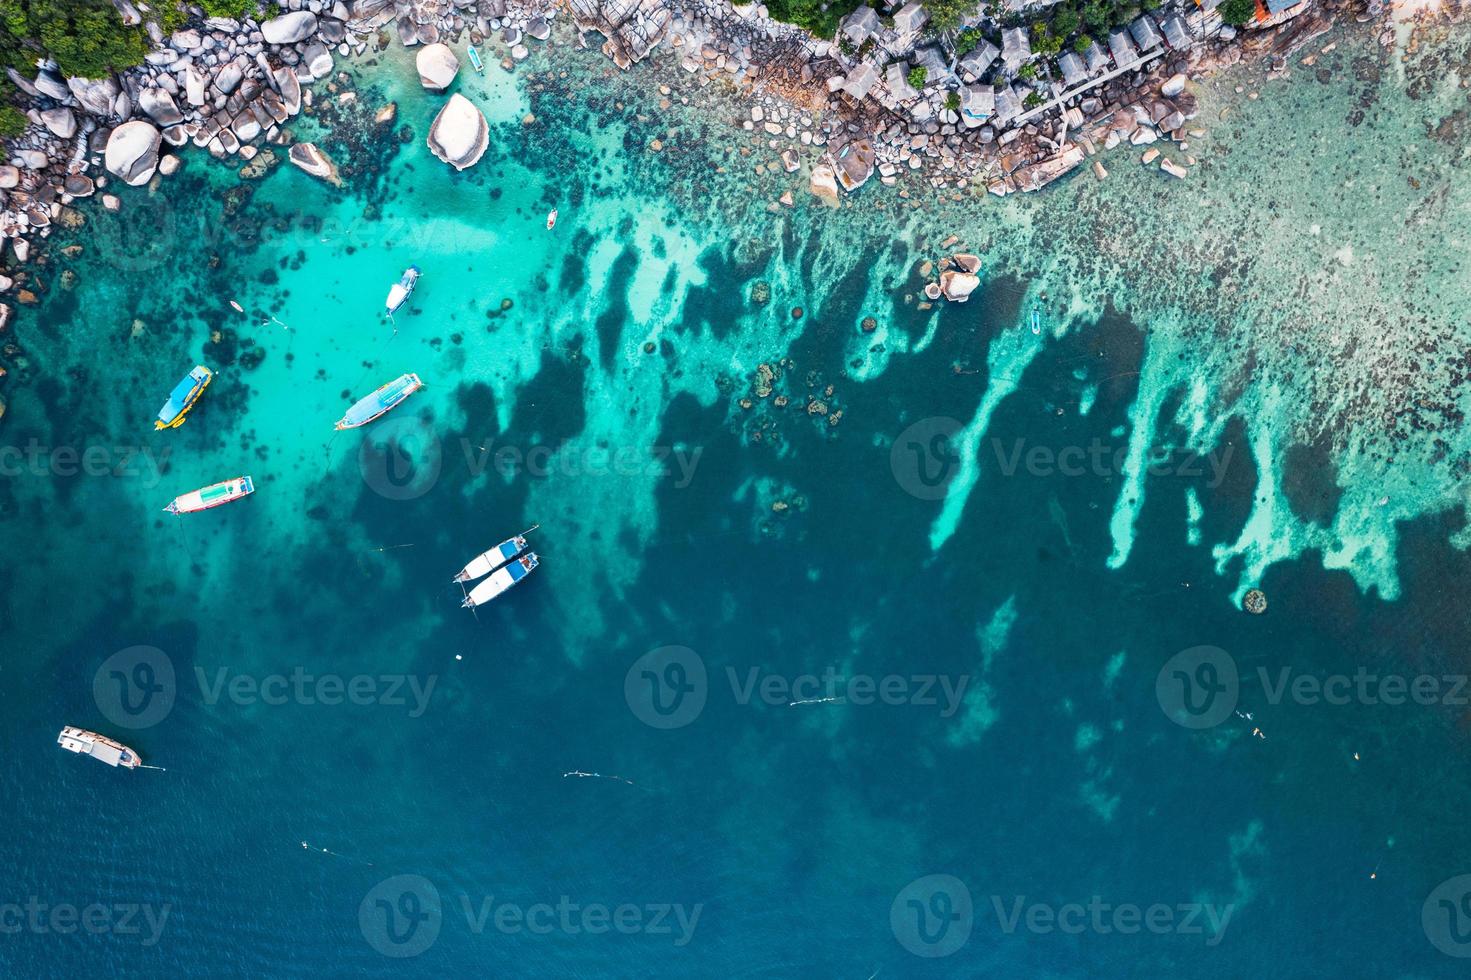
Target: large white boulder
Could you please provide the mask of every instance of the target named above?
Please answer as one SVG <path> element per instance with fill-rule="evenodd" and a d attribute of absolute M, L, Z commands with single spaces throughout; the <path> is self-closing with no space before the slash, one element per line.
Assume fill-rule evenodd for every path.
<path fill-rule="evenodd" d="M 448 101 L 433 120 L 426 142 L 431 152 L 442 161 L 462 170 L 478 162 L 488 145 L 488 123 L 479 109 L 457 92 Z"/>
<path fill-rule="evenodd" d="M 448 88 L 456 76 L 459 65 L 458 59 L 448 45 L 440 43 L 423 46 L 416 56 L 417 68 L 421 83 L 425 89 L 442 91 Z"/>
<path fill-rule="evenodd" d="M 183 122 L 184 118 L 169 92 L 161 88 L 145 88 L 139 92 L 139 108 L 160 126 L 167 127 Z"/>
<path fill-rule="evenodd" d="M 292 44 L 305 40 L 317 31 L 317 18 L 315 14 L 305 9 L 284 14 L 261 23 L 260 28 L 264 42 L 272 44 Z"/>
<path fill-rule="evenodd" d="M 104 155 L 106 169 L 129 184 L 135 186 L 145 184 L 154 174 L 157 168 L 161 133 L 153 124 L 142 120 L 131 120 L 116 127 L 109 136 Z"/>
<path fill-rule="evenodd" d="M 971 294 L 980 284 L 979 278 L 975 274 L 953 270 L 946 270 L 940 277 L 940 287 L 943 294 L 946 299 L 953 302 L 966 302 Z"/>
<path fill-rule="evenodd" d="M 69 139 L 77 132 L 77 123 L 74 113 L 69 109 L 62 106 L 44 110 L 40 113 L 43 123 L 52 134 L 63 139 Z"/>

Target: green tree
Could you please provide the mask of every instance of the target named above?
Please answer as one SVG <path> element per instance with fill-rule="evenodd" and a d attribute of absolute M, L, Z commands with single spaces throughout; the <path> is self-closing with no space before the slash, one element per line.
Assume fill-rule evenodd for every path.
<path fill-rule="evenodd" d="M 971 28 L 960 32 L 954 43 L 955 54 L 959 57 L 963 57 L 979 46 L 983 38 L 979 29 Z"/>
<path fill-rule="evenodd" d="M 1111 11 L 1108 3 L 1103 0 L 1094 0 L 1084 7 L 1082 17 L 1084 23 L 1088 29 L 1095 31 L 1101 31 L 1107 28 L 1111 22 Z"/>
<path fill-rule="evenodd" d="M 1078 36 L 1074 42 L 1073 46 L 1073 50 L 1080 55 L 1085 53 L 1091 46 L 1094 42 L 1092 37 L 1085 33 Z"/>
<path fill-rule="evenodd" d="M 927 68 L 920 66 L 910 70 L 907 75 L 907 80 L 910 85 L 917 90 L 923 88 L 927 79 Z"/>
<path fill-rule="evenodd" d="M 830 37 L 836 32 L 839 19 L 846 12 L 841 9 L 841 4 L 833 4 L 825 8 L 821 0 L 768 0 L 767 6 L 770 16 L 774 19 L 799 26 L 820 37 Z"/>
<path fill-rule="evenodd" d="M 1051 23 L 1051 30 L 1057 37 L 1065 39 L 1078 31 L 1081 25 L 1081 16 L 1069 7 L 1058 10 Z"/>
<path fill-rule="evenodd" d="M 0 0 L 0 64 L 26 72 L 33 71 L 34 60 L 42 53 L 54 56 L 65 75 L 93 78 L 141 63 L 150 46 L 143 26 L 124 28 L 120 16 L 108 0 Z M 173 0 L 164 0 L 159 5 L 162 12 L 177 13 Z"/>
<path fill-rule="evenodd" d="M 1017 73 L 1017 77 L 1024 80 L 1034 80 L 1037 76 L 1037 69 L 1035 64 L 1028 63 L 1021 66 Z"/>
<path fill-rule="evenodd" d="M 1063 41 L 1061 37 L 1053 35 L 1045 23 L 1038 22 L 1033 24 L 1031 46 L 1034 54 L 1046 56 L 1058 53 L 1062 49 Z"/>
<path fill-rule="evenodd" d="M 931 28 L 940 33 L 948 33 L 957 29 L 966 18 L 976 12 L 977 5 L 975 0 L 925 0 L 925 8 L 928 12 Z"/>
<path fill-rule="evenodd" d="M 7 138 L 17 137 L 24 133 L 29 123 L 28 117 L 19 109 L 13 106 L 0 106 L 0 137 Z"/>
<path fill-rule="evenodd" d="M 1025 109 L 1033 109 L 1042 104 L 1044 100 L 1042 96 L 1034 90 L 1029 92 L 1023 100 L 1023 105 Z"/>
<path fill-rule="evenodd" d="M 961 104 L 961 99 L 958 92 L 952 91 L 947 94 L 945 101 L 945 107 L 953 112 L 958 112 Z"/>
<path fill-rule="evenodd" d="M 1255 16 L 1256 8 L 1254 0 L 1223 0 L 1218 9 L 1223 21 L 1228 24 L 1239 27 L 1247 23 Z"/>

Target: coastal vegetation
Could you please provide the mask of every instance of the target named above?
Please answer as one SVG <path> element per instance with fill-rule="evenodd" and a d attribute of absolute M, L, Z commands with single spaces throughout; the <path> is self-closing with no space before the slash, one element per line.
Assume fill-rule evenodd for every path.
<path fill-rule="evenodd" d="M 1224 22 L 1230 25 L 1239 27 L 1249 22 L 1255 14 L 1256 10 L 1255 0 L 1223 0 L 1219 7 L 1219 12 Z"/>
<path fill-rule="evenodd" d="M 149 48 L 149 39 L 143 27 L 125 27 L 119 14 L 108 0 L 0 0 L 0 59 L 4 66 L 33 75 L 35 61 L 44 55 L 54 57 L 64 74 L 93 78 L 141 63 Z M 164 19 L 184 21 L 181 6 L 175 15 Z"/>
<path fill-rule="evenodd" d="M 839 19 L 850 11 L 841 3 L 826 4 L 820 0 L 769 0 L 767 7 L 770 16 L 774 19 L 799 26 L 819 37 L 831 38 L 836 31 Z"/>

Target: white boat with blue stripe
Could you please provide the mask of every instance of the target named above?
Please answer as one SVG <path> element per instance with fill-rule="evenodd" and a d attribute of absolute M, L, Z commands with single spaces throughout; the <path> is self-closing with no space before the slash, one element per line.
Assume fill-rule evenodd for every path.
<path fill-rule="evenodd" d="M 385 384 L 369 395 L 356 402 L 334 426 L 338 430 L 356 428 L 371 423 L 395 407 L 424 385 L 416 373 L 407 373 Z"/>
<path fill-rule="evenodd" d="M 493 572 L 478 584 L 465 597 L 461 607 L 474 609 L 498 597 L 529 575 L 539 564 L 539 557 L 534 553 L 527 553 Z"/>
<path fill-rule="evenodd" d="M 484 552 L 472 559 L 452 580 L 458 584 L 479 579 L 520 555 L 527 547 L 527 541 L 525 536 L 538 529 L 539 525 L 534 526 Z"/>

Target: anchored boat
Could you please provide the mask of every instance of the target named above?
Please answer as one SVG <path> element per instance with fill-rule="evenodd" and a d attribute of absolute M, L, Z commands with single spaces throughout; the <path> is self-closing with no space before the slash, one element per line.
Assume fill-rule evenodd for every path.
<path fill-rule="evenodd" d="M 336 430 L 356 428 L 371 423 L 395 407 L 424 385 L 417 374 L 407 373 L 385 384 L 372 393 L 355 403 L 335 425 Z"/>
<path fill-rule="evenodd" d="M 459 583 L 471 581 L 483 577 L 514 558 L 527 548 L 526 535 L 537 529 L 540 525 L 534 525 L 526 531 L 503 542 L 475 557 L 454 577 L 453 581 Z"/>
<path fill-rule="evenodd" d="M 163 510 L 176 514 L 190 513 L 210 509 L 242 498 L 254 492 L 253 479 L 249 476 L 242 476 L 205 487 L 176 497 Z"/>
<path fill-rule="evenodd" d="M 551 230 L 554 226 L 558 217 L 558 210 L 554 208 L 549 213 L 546 220 L 546 226 L 547 230 Z"/>
<path fill-rule="evenodd" d="M 483 74 L 484 70 L 484 65 L 479 54 L 477 49 L 474 44 L 468 46 L 467 52 L 469 59 L 475 71 Z"/>
<path fill-rule="evenodd" d="M 154 424 L 156 430 L 181 426 L 188 413 L 212 379 L 213 373 L 206 367 L 200 365 L 193 368 L 185 378 L 176 385 L 159 414 Z"/>
<path fill-rule="evenodd" d="M 63 748 L 74 753 L 91 756 L 111 766 L 134 769 L 141 765 L 141 758 L 136 751 L 114 740 L 93 732 L 74 727 L 68 726 L 62 729 L 58 738 L 58 744 Z"/>
<path fill-rule="evenodd" d="M 463 608 L 475 608 L 496 598 L 521 581 L 539 565 L 539 559 L 535 553 L 529 553 L 494 571 L 467 594 L 462 604 Z"/>
<path fill-rule="evenodd" d="M 404 273 L 399 282 L 390 287 L 386 301 L 386 314 L 391 317 L 408 299 L 415 288 L 421 273 L 417 265 L 411 265 Z"/>

